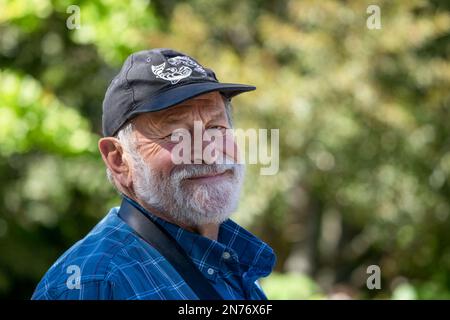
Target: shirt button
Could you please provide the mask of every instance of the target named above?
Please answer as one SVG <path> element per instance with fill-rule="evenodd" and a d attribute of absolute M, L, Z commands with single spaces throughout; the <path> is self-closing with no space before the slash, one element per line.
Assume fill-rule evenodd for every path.
<path fill-rule="evenodd" d="M 226 260 L 230 258 L 231 257 L 230 253 L 225 251 L 222 256 L 224 260 L 225 258 Z"/>
<path fill-rule="evenodd" d="M 208 268 L 207 272 L 209 275 L 213 275 L 214 273 L 214 269 L 210 268 Z"/>

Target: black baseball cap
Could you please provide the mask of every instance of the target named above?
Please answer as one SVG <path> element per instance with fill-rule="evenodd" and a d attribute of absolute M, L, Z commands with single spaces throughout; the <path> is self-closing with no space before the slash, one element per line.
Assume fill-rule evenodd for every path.
<path fill-rule="evenodd" d="M 158 48 L 159 49 L 145 50 L 131 54 L 124 63 L 119 73 L 111 82 L 106 92 L 103 104 L 103 110 L 102 123 L 104 136 L 114 136 L 127 121 L 141 113 L 157 111 L 165 109 L 202 94 L 214 91 L 218 91 L 229 99 L 238 94 L 257 89 L 254 86 L 230 83 L 220 83 L 212 70 L 201 65 L 193 58 L 185 54 L 170 49 Z"/>

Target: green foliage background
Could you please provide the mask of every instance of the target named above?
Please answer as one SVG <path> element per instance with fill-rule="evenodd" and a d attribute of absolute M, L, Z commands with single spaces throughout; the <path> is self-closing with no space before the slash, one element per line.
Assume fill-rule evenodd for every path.
<path fill-rule="evenodd" d="M 236 126 L 242 128 L 280 128 L 280 173 L 275 176 L 259 176 L 259 168 L 250 165 L 241 204 L 235 218 L 268 242 L 278 254 L 276 273 L 261 282 L 270 298 L 450 298 L 450 62 L 450 18 L 448 1 L 332 1 L 258 0 L 250 1 L 216 0 L 141 0 L 123 1 L 101 0 L 80 1 L 62 0 L 0 0 L 0 297 L 28 299 L 39 279 L 61 253 L 87 233 L 109 208 L 118 204 L 118 198 L 107 181 L 96 143 L 101 133 L 101 105 L 105 89 L 127 55 L 137 50 L 159 47 L 172 47 L 196 57 L 205 65 L 213 68 L 221 81 L 249 83 L 258 86 L 257 92 L 242 95 L 234 100 Z M 371 3 L 381 7 L 382 30 L 369 30 L 366 26 L 367 8 Z M 373 264 L 381 266 L 382 290 L 368 290 L 366 268 Z M 81 29 L 69 30 L 66 26 L 67 8 L 74 4 L 81 8 Z"/>

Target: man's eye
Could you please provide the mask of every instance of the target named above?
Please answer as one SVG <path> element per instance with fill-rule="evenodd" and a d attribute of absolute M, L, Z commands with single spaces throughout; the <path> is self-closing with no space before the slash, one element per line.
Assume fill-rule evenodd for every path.
<path fill-rule="evenodd" d="M 171 141 L 173 142 L 177 142 L 185 133 L 185 132 L 179 130 L 175 130 L 175 131 L 166 136 L 161 139 Z"/>
<path fill-rule="evenodd" d="M 210 136 L 217 135 L 225 135 L 227 128 L 222 126 L 210 126 L 206 131 Z"/>
<path fill-rule="evenodd" d="M 222 126 L 211 126 L 213 127 L 209 127 L 208 129 L 217 130 L 223 131 L 227 129 L 228 128 L 226 128 Z"/>
<path fill-rule="evenodd" d="M 170 134 L 170 135 L 164 137 L 163 140 L 165 140 L 171 142 L 174 140 L 176 140 L 176 136 L 174 134 Z"/>

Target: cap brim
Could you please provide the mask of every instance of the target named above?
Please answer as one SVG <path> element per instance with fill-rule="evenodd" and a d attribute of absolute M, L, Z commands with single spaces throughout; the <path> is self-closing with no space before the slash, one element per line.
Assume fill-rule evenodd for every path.
<path fill-rule="evenodd" d="M 130 113 L 128 119 L 130 119 L 140 113 L 158 111 L 169 108 L 199 95 L 214 91 L 219 91 L 228 98 L 231 98 L 242 93 L 255 90 L 257 87 L 248 85 L 226 83 L 205 82 L 201 83 L 197 83 L 187 84 L 179 87 L 175 87 L 169 90 L 159 93 L 151 98 L 151 101 L 142 104 Z"/>

